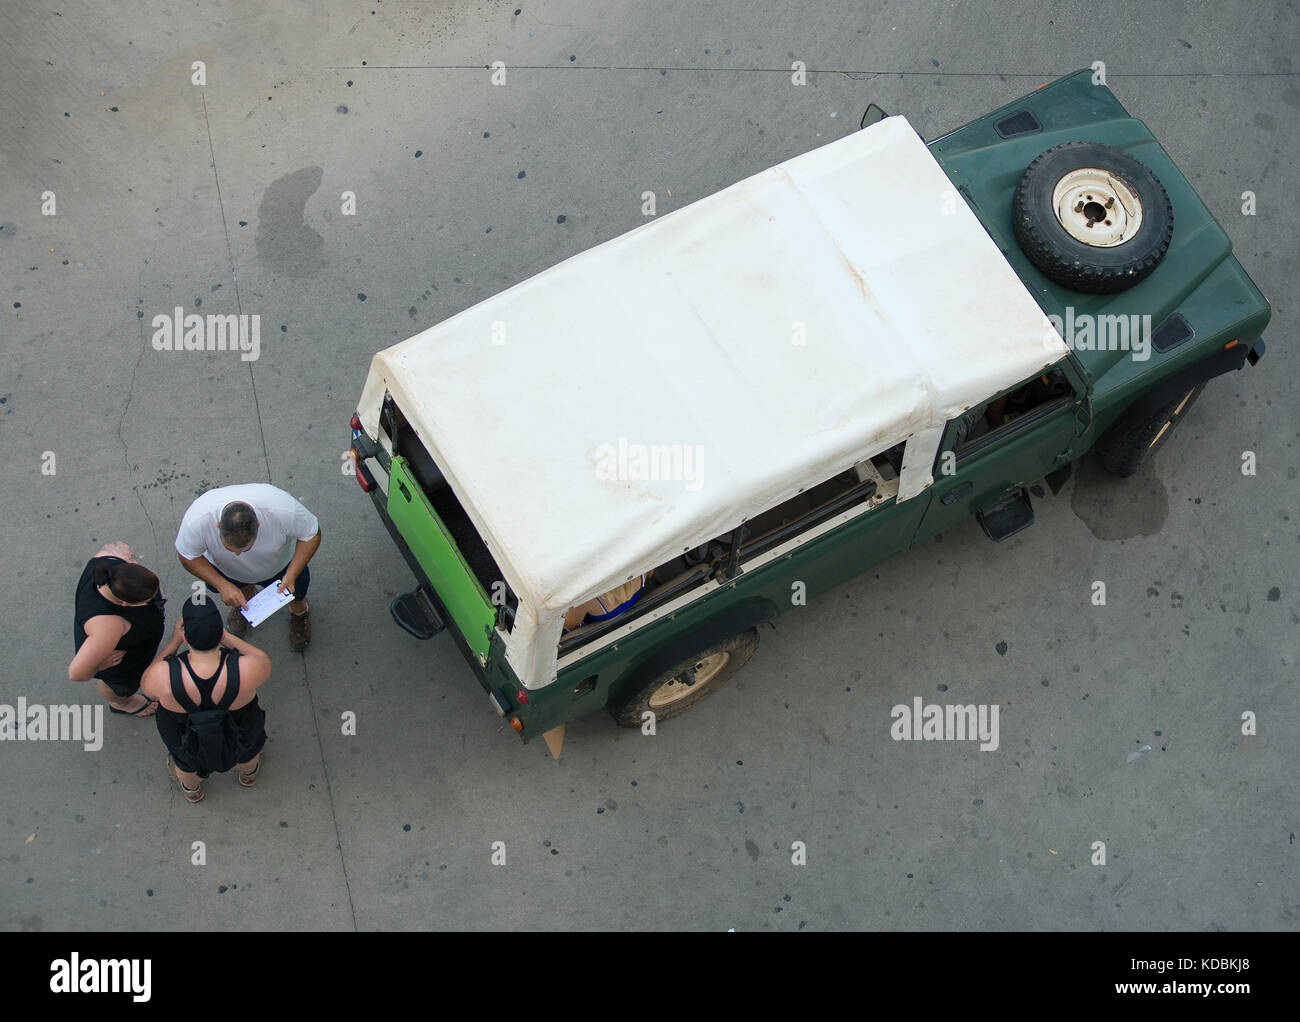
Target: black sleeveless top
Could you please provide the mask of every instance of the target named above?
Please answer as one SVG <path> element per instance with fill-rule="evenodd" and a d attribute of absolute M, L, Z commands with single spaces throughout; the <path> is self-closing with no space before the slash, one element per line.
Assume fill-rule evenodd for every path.
<path fill-rule="evenodd" d="M 179 694 L 176 685 L 172 686 L 172 695 L 182 707 L 193 707 L 187 712 L 171 711 L 160 703 L 155 714 L 156 725 L 161 738 L 179 766 L 186 770 L 195 769 L 195 765 L 183 762 L 180 756 L 183 731 L 188 713 L 230 706 L 238 696 L 240 688 L 239 665 L 240 654 L 223 648 L 216 670 L 207 678 L 198 677 L 190 665 L 187 651 L 169 657 L 165 662 L 176 661 L 194 682 L 201 697 L 196 705 L 181 684 Z M 255 696 L 250 702 L 237 709 L 229 710 L 229 715 L 239 734 L 236 758 L 238 762 L 247 762 L 260 751 L 266 740 L 265 713 Z M 224 666 L 227 671 L 226 685 L 220 704 L 213 701 L 212 692 Z"/>
<path fill-rule="evenodd" d="M 109 615 L 125 618 L 131 626 L 114 647 L 125 654 L 118 664 L 96 673 L 96 677 L 110 684 L 124 685 L 138 682 L 143 672 L 153 660 L 164 634 L 165 620 L 161 588 L 150 603 L 142 606 L 123 606 L 113 603 L 101 595 L 93 579 L 93 567 L 100 562 L 124 562 L 118 557 L 97 557 L 90 560 L 84 568 L 76 588 L 74 618 L 74 643 L 76 651 L 80 651 L 88 636 L 85 631 L 86 622 L 96 616 Z"/>
<path fill-rule="evenodd" d="M 168 664 L 174 661 L 183 667 L 199 692 L 199 700 L 196 704 L 185 690 L 179 671 L 171 676 L 171 690 L 173 697 L 187 714 L 212 709 L 228 709 L 240 693 L 239 653 L 223 647 L 220 651 L 218 664 L 215 671 L 206 678 L 198 676 L 190 663 L 188 650 L 165 658 Z M 221 701 L 217 703 L 213 699 L 215 684 L 223 669 L 227 667 L 227 680 Z M 183 715 L 168 711 L 175 716 Z M 160 709 L 167 709 L 160 705 Z"/>

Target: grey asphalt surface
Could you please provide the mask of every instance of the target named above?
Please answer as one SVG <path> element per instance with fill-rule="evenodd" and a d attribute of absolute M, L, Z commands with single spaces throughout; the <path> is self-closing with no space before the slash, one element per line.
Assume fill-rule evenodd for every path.
<path fill-rule="evenodd" d="M 313 644 L 291 654 L 280 617 L 258 631 L 276 669 L 263 694 L 271 737 L 262 784 L 244 792 L 226 775 L 193 807 L 169 783 L 154 723 L 111 716 L 99 752 L 66 742 L 0 743 L 0 925 L 9 930 L 278 929 L 1296 929 L 1297 434 L 1294 331 L 1297 266 L 1297 12 L 1287 3 L 862 4 L 549 2 L 116 4 L 69 1 L 0 11 L 0 437 L 7 466 L 0 507 L 5 600 L 0 622 L 0 702 L 96 702 L 92 688 L 67 681 L 73 585 L 87 558 L 107 539 L 125 539 L 162 577 L 172 623 L 189 583 L 171 548 L 180 515 L 203 488 L 266 480 L 299 496 L 322 520 L 324 543 L 312 566 Z M 340 459 L 371 354 L 577 252 L 642 224 L 641 192 L 655 191 L 660 215 L 855 129 L 868 102 L 905 115 L 929 139 L 1096 59 L 1122 102 L 1151 127 L 1220 220 L 1274 311 L 1266 362 L 1212 384 L 1172 441 L 1140 478 L 1116 484 L 1087 463 L 1061 494 L 1036 501 L 1035 527 L 995 547 L 971 521 L 783 618 L 742 674 L 700 707 L 645 737 L 597 715 L 570 724 L 561 760 L 503 731 L 449 637 L 421 644 L 393 626 L 387 604 L 412 584 L 408 570 Z M 890 707 L 914 699 L 1001 705 L 1001 749 L 889 739 Z M 261 358 L 152 350 L 149 321 L 175 308 L 262 316 Z M 493 88 L 484 64 L 506 62 L 509 84 Z M 1090 605 L 1092 581 L 1107 582 L 1108 606 Z M 1257 192 L 1258 215 L 1241 215 L 1242 191 Z M 1239 472 L 1242 451 L 1257 452 L 1258 475 Z M 343 191 L 356 192 L 358 216 L 340 215 Z M 206 86 L 191 85 L 191 61 L 206 61 Z M 56 192 L 57 216 L 40 215 L 43 191 Z M 790 84 L 794 59 L 810 69 L 806 86 Z M 1242 712 L 1257 714 L 1258 735 L 1241 735 Z M 343 712 L 356 712 L 358 735 L 340 734 Z M 807 865 L 791 864 L 793 842 L 806 843 Z M 506 865 L 491 864 L 492 842 L 505 842 Z"/>

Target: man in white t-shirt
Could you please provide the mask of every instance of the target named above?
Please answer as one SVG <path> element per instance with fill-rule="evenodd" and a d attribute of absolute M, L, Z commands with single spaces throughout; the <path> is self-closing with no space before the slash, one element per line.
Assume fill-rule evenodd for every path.
<path fill-rule="evenodd" d="M 289 493 L 268 484 L 253 483 L 227 486 L 207 491 L 196 499 L 184 515 L 174 544 L 180 560 L 188 571 L 218 592 L 226 605 L 232 608 L 226 623 L 227 630 L 238 638 L 247 631 L 247 622 L 239 612 L 258 589 L 278 583 L 280 590 L 296 597 L 289 605 L 290 647 L 296 651 L 306 648 L 311 636 L 306 596 L 311 577 L 307 565 L 322 541 L 318 519 Z"/>

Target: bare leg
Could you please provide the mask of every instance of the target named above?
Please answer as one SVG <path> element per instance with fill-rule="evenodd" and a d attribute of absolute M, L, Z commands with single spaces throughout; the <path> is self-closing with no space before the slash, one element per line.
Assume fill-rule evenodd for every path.
<path fill-rule="evenodd" d="M 176 767 L 176 775 L 184 786 L 191 790 L 197 789 L 200 783 L 201 779 L 197 773 L 188 772 Z"/>
<path fill-rule="evenodd" d="M 236 765 L 238 779 L 241 786 L 250 787 L 256 784 L 263 758 L 263 752 L 259 751 L 258 755 L 251 760 Z"/>
<path fill-rule="evenodd" d="M 117 696 L 110 687 L 102 681 L 96 679 L 98 690 L 102 697 L 106 699 L 113 708 L 131 713 L 135 713 L 148 703 L 148 698 L 138 691 L 126 697 Z M 151 716 L 153 712 L 142 714 L 140 716 Z"/>

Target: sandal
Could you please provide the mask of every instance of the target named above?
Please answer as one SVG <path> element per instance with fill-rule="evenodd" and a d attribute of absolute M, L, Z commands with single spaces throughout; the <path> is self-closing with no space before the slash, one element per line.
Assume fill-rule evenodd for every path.
<path fill-rule="evenodd" d="M 137 710 L 133 711 L 123 709 L 119 709 L 109 704 L 109 709 L 111 713 L 136 717 L 146 717 L 155 715 L 158 701 L 137 691 L 131 695 L 140 695 L 146 699 L 146 703 Z"/>
<path fill-rule="evenodd" d="M 201 779 L 198 787 L 193 789 L 187 788 L 179 778 L 173 759 L 169 756 L 166 762 L 166 768 L 171 778 L 175 781 L 182 791 L 187 802 L 193 804 L 201 801 L 204 796 Z"/>
<path fill-rule="evenodd" d="M 240 785 L 247 788 L 254 786 L 257 782 L 264 757 L 264 751 L 258 754 L 256 766 L 250 771 L 246 773 L 236 771 L 238 780 Z"/>

